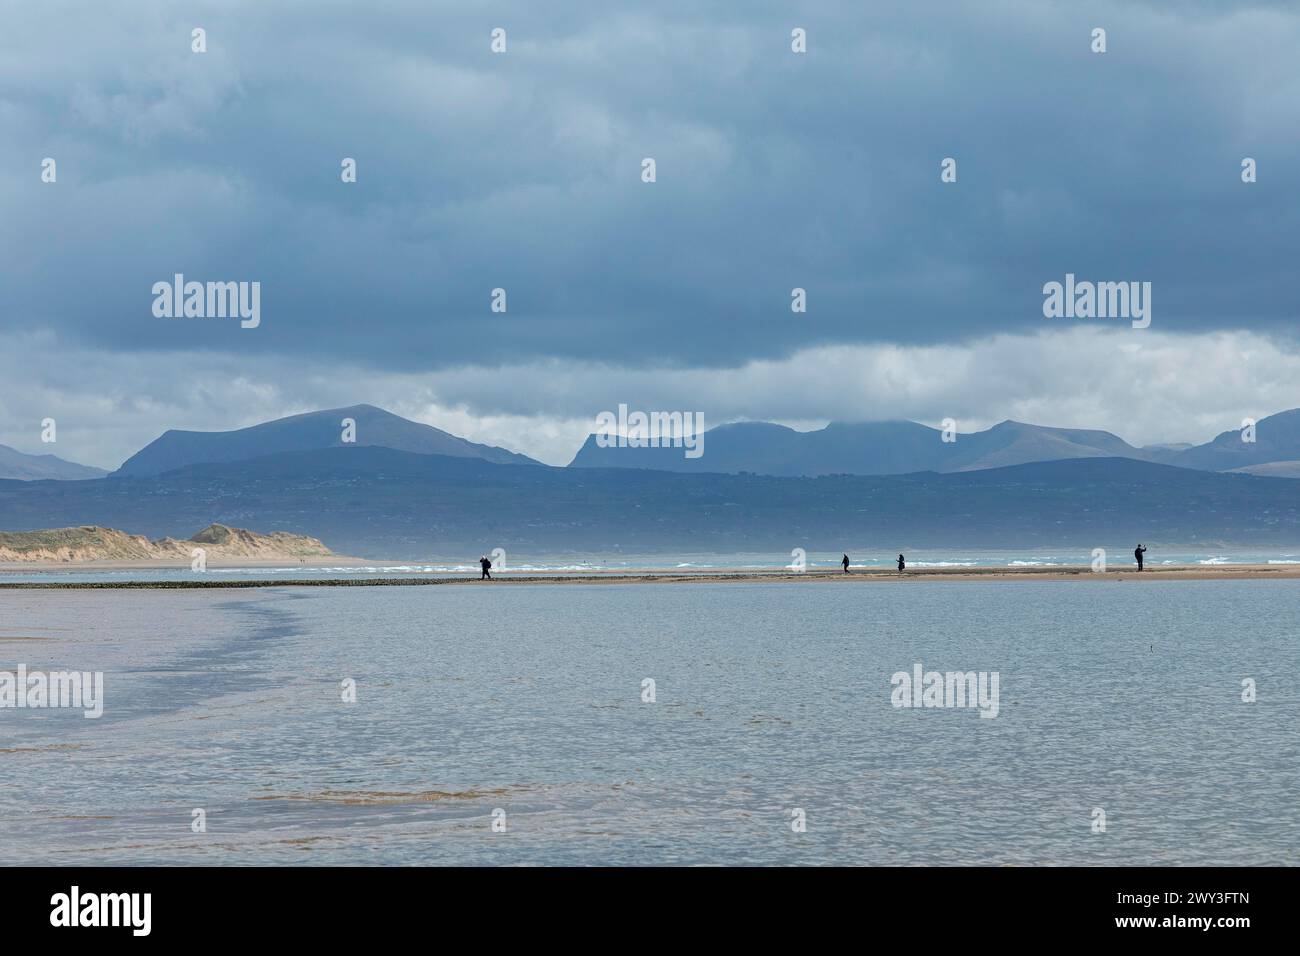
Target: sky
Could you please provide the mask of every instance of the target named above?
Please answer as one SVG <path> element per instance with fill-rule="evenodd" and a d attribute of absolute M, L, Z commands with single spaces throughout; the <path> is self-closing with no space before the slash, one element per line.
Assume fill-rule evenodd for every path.
<path fill-rule="evenodd" d="M 308 410 L 370 403 L 474 439 L 566 465 L 605 409 L 702 411 L 707 425 L 748 418 L 816 428 L 830 420 L 956 419 L 964 432 L 1008 418 L 1057 426 L 1105 428 L 1136 444 L 1206 440 L 1248 418 L 1300 406 L 1295 263 L 1300 226 L 1300 4 L 986 1 L 765 3 L 279 2 L 144 0 L 95 3 L 6 4 L 0 46 L 0 443 L 111 469 L 167 428 L 226 430 Z M 1088 281 L 1151 282 L 1151 327 L 1114 319 L 1045 318 L 1043 286 L 1071 274 Z M 260 282 L 260 322 L 155 316 L 153 286 L 180 273 L 188 280 Z M 39 441 L 44 418 L 59 423 L 54 445 Z M 791 289 L 806 289 L 807 312 L 791 311 Z M 956 182 L 940 181 L 943 159 L 956 159 Z M 1257 182 L 1242 182 L 1243 158 L 1255 159 Z M 805 30 L 807 53 L 791 51 L 793 29 Z M 506 289 L 506 312 L 490 310 L 495 288 Z M 356 182 L 342 181 L 343 158 L 356 160 Z M 1106 30 L 1106 52 L 1093 52 L 1093 29 Z M 193 52 L 193 29 L 205 30 L 206 52 Z M 643 159 L 655 159 L 655 182 L 643 182 Z M 495 28 L 505 30 L 505 53 L 491 50 Z M 55 159 L 55 182 L 42 181 L 44 159 Z"/>

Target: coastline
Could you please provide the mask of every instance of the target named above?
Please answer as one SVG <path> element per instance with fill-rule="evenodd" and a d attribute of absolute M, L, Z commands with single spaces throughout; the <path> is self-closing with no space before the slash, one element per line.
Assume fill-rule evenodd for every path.
<path fill-rule="evenodd" d="M 783 570 L 720 569 L 711 571 L 561 572 L 550 574 L 502 572 L 487 582 L 472 574 L 410 577 L 290 579 L 274 581 L 258 580 L 178 580 L 82 582 L 5 582 L 3 572 L 17 569 L 0 567 L 0 589 L 72 590 L 123 589 L 167 589 L 477 585 L 486 587 L 505 585 L 545 585 L 760 583 L 796 584 L 810 582 L 898 584 L 924 580 L 965 582 L 1089 581 L 1094 582 L 1236 580 L 1300 580 L 1300 565 L 1254 565 L 1173 565 L 1137 571 L 1131 568 L 1093 572 L 1089 566 L 920 568 L 900 573 L 884 569 L 840 571 L 827 569 L 798 572 Z M 58 565 L 53 567 L 64 570 L 110 569 L 107 562 L 93 565 Z M 276 566 L 276 562 L 242 562 L 230 567 Z M 25 571 L 46 571 L 54 568 L 26 566 Z M 358 566 L 377 565 L 381 562 L 358 562 Z M 312 563 L 336 564 L 339 559 Z M 140 565 L 112 569 L 133 570 Z M 144 564 L 144 569 L 163 566 Z"/>

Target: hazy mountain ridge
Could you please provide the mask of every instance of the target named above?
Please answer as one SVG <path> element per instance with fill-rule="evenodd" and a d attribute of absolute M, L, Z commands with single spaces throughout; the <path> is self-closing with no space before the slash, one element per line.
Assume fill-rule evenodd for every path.
<path fill-rule="evenodd" d="M 683 472 L 738 472 L 809 477 L 836 474 L 904 474 L 922 471 L 952 472 L 1079 457 L 1127 457 L 1147 461 L 1167 461 L 1168 453 L 1137 448 L 1110 433 L 1098 430 L 1053 428 L 1007 420 L 984 431 L 956 435 L 956 441 L 944 442 L 942 430 L 909 421 L 850 423 L 834 422 L 819 430 L 804 433 L 766 422 L 719 426 L 705 433 L 703 456 L 687 460 L 681 448 L 601 448 L 590 435 L 569 467 L 653 468 Z"/>
<path fill-rule="evenodd" d="M 1222 432 L 1211 441 L 1179 453 L 1174 460 L 1185 467 L 1222 471 L 1276 462 L 1300 460 L 1300 409 L 1291 409 L 1261 419 L 1255 423 L 1255 441 L 1243 442 L 1241 429 Z"/>
<path fill-rule="evenodd" d="M 910 421 L 833 423 L 820 430 L 800 433 L 784 426 L 759 422 L 718 426 L 705 432 L 702 457 L 687 460 L 681 448 L 600 447 L 594 434 L 589 436 L 569 467 L 651 468 L 686 473 L 720 472 L 812 477 L 835 474 L 881 475 L 933 471 L 943 473 L 978 470 L 1037 462 L 1093 457 L 1120 457 L 1210 471 L 1226 471 L 1277 462 L 1300 460 L 1300 408 L 1263 418 L 1256 424 L 1256 442 L 1244 442 L 1240 431 L 1226 431 L 1205 445 L 1159 444 L 1137 447 L 1104 430 L 1050 427 L 1008 420 L 978 432 L 957 434 L 955 441 L 943 442 L 941 430 Z M 1269 473 L 1293 478 L 1293 470 L 1277 467 Z"/>
<path fill-rule="evenodd" d="M 652 469 L 682 473 L 749 473 L 791 477 L 843 474 L 872 475 L 970 471 L 1036 462 L 1091 457 L 1117 457 L 1215 471 L 1247 470 L 1262 465 L 1300 460 L 1300 408 L 1272 415 L 1256 423 L 1256 442 L 1242 442 L 1240 431 L 1226 431 L 1205 444 L 1166 443 L 1135 447 L 1113 433 L 1097 429 L 1052 427 L 1007 420 L 982 431 L 956 434 L 956 441 L 944 441 L 942 430 L 911 421 L 833 422 L 821 429 L 804 432 L 770 422 L 730 422 L 705 431 L 702 456 L 688 459 L 682 448 L 600 447 L 595 435 L 589 435 L 568 466 L 574 468 Z M 272 455 L 332 448 L 384 447 L 406 452 L 479 459 L 496 463 L 538 465 L 538 461 L 498 447 L 474 443 L 436 428 L 364 404 L 291 416 L 232 431 L 204 432 L 169 430 L 124 462 L 114 477 L 156 475 L 194 465 L 247 461 Z M 26 456 L 0 445 L 0 478 L 99 478 L 106 473 L 48 456 Z M 1276 467 L 1256 472 L 1296 478 L 1295 468 Z M 344 441 L 344 420 L 355 422 L 353 441 Z M 6 454 L 19 464 L 5 469 Z"/>
<path fill-rule="evenodd" d="M 471 458 L 410 454 L 376 446 L 296 452 L 219 465 L 195 465 L 158 476 L 69 483 L 0 482 L 0 524 L 16 529 L 106 522 L 161 537 L 206 521 L 308 531 L 344 553 L 376 558 L 414 560 L 436 556 L 474 556 L 494 547 L 538 553 L 729 552 L 750 550 L 835 549 L 850 542 L 878 542 L 885 553 L 917 547 L 996 547 L 1099 546 L 1112 541 L 1218 546 L 1233 543 L 1293 547 L 1300 541 L 1300 500 L 1294 480 L 1198 471 L 1122 458 L 1094 457 L 963 472 L 876 476 L 786 477 L 504 465 Z"/>
<path fill-rule="evenodd" d="M 32 455 L 20 452 L 8 446 L 0 445 L 0 479 L 31 480 L 78 480 L 99 478 L 109 474 L 105 470 L 68 461 L 50 454 Z"/>
<path fill-rule="evenodd" d="M 533 459 L 493 446 L 477 444 L 426 424 L 414 422 L 378 408 L 364 405 L 310 412 L 231 431 L 205 432 L 170 430 L 129 458 L 113 475 L 118 476 L 154 475 L 195 464 L 232 462 L 283 453 L 335 447 L 346 448 L 377 446 L 414 453 L 476 458 L 503 464 L 534 464 Z M 355 442 L 343 442 L 345 418 L 355 422 Z"/>
<path fill-rule="evenodd" d="M 554 467 L 471 443 L 364 405 L 309 414 L 231 433 L 168 433 L 132 459 L 140 469 L 89 482 L 0 480 L 0 527 L 26 532 L 58 525 L 102 535 L 4 542 L 10 555 L 40 553 L 39 561 L 186 556 L 196 544 L 235 556 L 290 557 L 327 551 L 319 538 L 351 555 L 398 559 L 477 554 L 494 547 L 545 553 L 834 549 L 851 541 L 879 541 L 885 551 L 922 546 L 1019 548 L 1124 541 L 1300 546 L 1299 452 L 1281 461 L 1239 467 L 1282 477 L 1175 467 L 1192 451 L 1231 457 L 1241 454 L 1222 439 L 1186 450 L 1136 448 L 1104 430 L 1050 428 L 1009 421 L 948 443 L 938 430 L 912 422 L 838 423 L 808 434 L 770 423 L 736 423 L 709 431 L 703 459 L 684 459 L 682 449 L 610 449 L 622 461 L 669 462 L 698 472 L 642 467 Z M 1287 451 L 1287 425 L 1300 411 L 1261 420 L 1256 431 L 1266 454 Z M 357 444 L 340 444 L 340 420 L 357 419 Z M 186 542 L 168 536 L 215 521 L 220 523 Z M 768 473 L 804 467 L 804 454 L 821 476 Z M 267 529 L 267 540 L 241 544 L 249 526 Z M 418 452 L 385 447 L 385 441 L 412 443 Z M 428 453 L 449 441 L 456 455 Z M 286 444 L 310 447 L 256 454 Z M 136 536 L 108 531 L 104 526 L 134 529 Z M 193 435 L 198 444 L 186 446 L 177 435 Z M 211 454 L 247 456 L 213 462 Z"/>

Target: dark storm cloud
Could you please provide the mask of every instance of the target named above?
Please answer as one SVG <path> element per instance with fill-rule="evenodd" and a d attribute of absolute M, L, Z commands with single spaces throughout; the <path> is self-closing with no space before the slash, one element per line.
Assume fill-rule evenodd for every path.
<path fill-rule="evenodd" d="M 112 351 L 209 350 L 293 358 L 360 362 L 403 371 L 553 358 L 720 367 L 831 343 L 950 343 L 1043 328 L 1041 285 L 1064 277 L 1152 282 L 1155 328 L 1166 332 L 1226 329 L 1289 333 L 1297 314 L 1292 278 L 1297 228 L 1300 13 L 1288 6 L 1025 3 L 813 4 L 402 3 L 38 5 L 9 13 L 0 48 L 0 197 L 7 225 L 0 239 L 0 323 L 57 330 L 64 339 Z M 196 279 L 261 281 L 262 325 L 154 318 L 150 287 L 178 272 Z M 1245 155 L 1259 161 L 1259 183 L 1242 185 L 1238 166 Z M 488 312 L 490 289 L 508 289 L 509 313 Z M 809 54 L 790 53 L 790 29 L 808 29 Z M 939 183 L 939 161 L 958 159 L 959 183 Z M 793 286 L 808 289 L 808 315 L 789 312 Z M 57 158 L 59 183 L 39 182 L 42 157 Z M 509 52 L 490 54 L 489 30 L 507 29 Z M 190 53 L 189 30 L 207 29 L 209 53 Z M 339 182 L 342 157 L 357 159 L 359 183 Z M 1089 32 L 1105 27 L 1109 52 L 1090 53 Z M 644 156 L 658 161 L 658 183 L 639 181 Z"/>

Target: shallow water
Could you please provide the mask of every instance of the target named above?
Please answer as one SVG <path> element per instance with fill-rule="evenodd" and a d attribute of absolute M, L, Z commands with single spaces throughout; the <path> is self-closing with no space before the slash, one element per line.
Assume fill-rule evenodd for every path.
<path fill-rule="evenodd" d="M 0 835 L 7 863 L 552 863 L 1001 864 L 1014 863 L 1293 864 L 1300 860 L 1300 639 L 1300 581 L 910 582 L 907 587 L 764 584 L 644 585 L 122 592 L 0 592 L 0 668 L 103 670 L 106 711 L 97 721 L 72 710 L 0 709 Z M 926 669 L 999 672 L 1000 712 L 991 720 L 970 709 L 895 709 L 889 677 L 921 661 Z M 1242 703 L 1242 679 L 1256 680 L 1259 701 Z M 342 702 L 342 679 L 356 680 L 357 703 Z M 642 703 L 642 679 L 654 678 L 657 701 Z M 191 832 L 193 809 L 206 811 L 206 833 Z M 1094 807 L 1106 811 L 1106 833 L 1092 833 Z M 793 809 L 806 812 L 807 832 L 791 831 Z M 491 828 L 496 809 L 505 811 L 505 833 Z"/>

